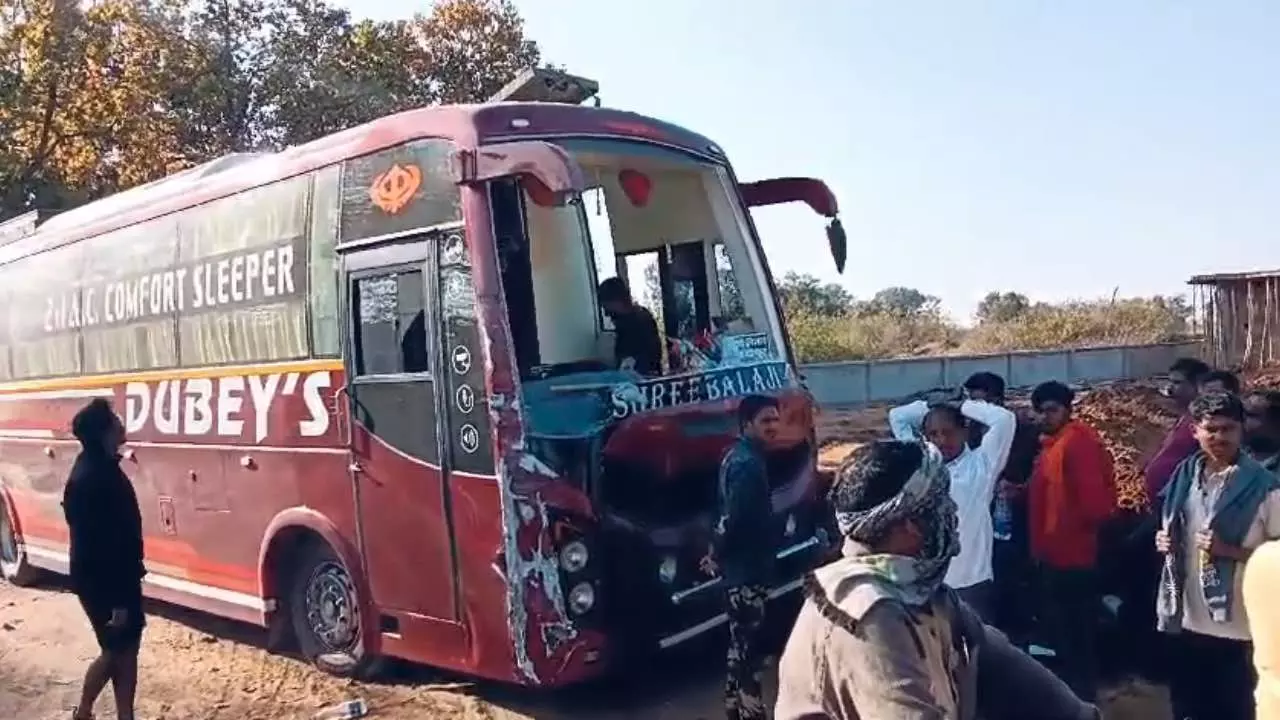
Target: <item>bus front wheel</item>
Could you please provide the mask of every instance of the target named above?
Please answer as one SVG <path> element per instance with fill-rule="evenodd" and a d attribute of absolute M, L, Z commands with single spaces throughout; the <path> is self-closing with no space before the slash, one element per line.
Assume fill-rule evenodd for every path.
<path fill-rule="evenodd" d="M 344 564 L 325 543 L 311 543 L 301 551 L 290 594 L 290 615 L 299 650 L 307 659 L 326 672 L 343 677 L 367 678 L 377 673 L 381 665 L 379 658 L 366 654 L 364 633 L 368 630 L 362 626 L 360 599 L 354 581 Z"/>
<path fill-rule="evenodd" d="M 16 528 L 11 521 L 10 510 L 3 498 L 0 496 L 0 578 L 16 586 L 23 587 L 34 585 L 39 579 L 40 571 L 30 564 L 25 550 L 19 542 Z"/>

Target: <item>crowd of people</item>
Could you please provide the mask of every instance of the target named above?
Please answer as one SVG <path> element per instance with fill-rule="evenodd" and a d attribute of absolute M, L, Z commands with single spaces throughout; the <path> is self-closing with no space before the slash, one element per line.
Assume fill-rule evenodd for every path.
<path fill-rule="evenodd" d="M 773 715 L 780 720 L 1098 718 L 1099 636 L 1103 616 L 1111 613 L 1131 644 L 1152 649 L 1143 671 L 1168 685 L 1175 720 L 1275 719 L 1265 708 L 1280 705 L 1267 672 L 1275 650 L 1254 638 L 1272 638 L 1280 628 L 1280 608 L 1268 601 L 1280 586 L 1280 529 L 1280 391 L 1244 390 L 1236 376 L 1184 357 L 1170 367 L 1167 395 L 1183 412 L 1143 470 L 1150 511 L 1111 543 L 1118 514 L 1113 456 L 1099 432 L 1073 414 L 1075 392 L 1060 381 L 1034 387 L 1027 418 L 1006 408 L 1004 379 L 990 373 L 975 374 L 957 391 L 934 392 L 889 412 L 892 439 L 862 445 L 836 471 L 829 496 L 843 541 L 840 558 L 805 579 L 805 601 L 779 664 L 779 692 Z M 759 455 L 778 422 L 776 401 L 752 396 L 739 407 L 742 439 L 721 464 L 721 520 L 709 570 L 723 557 L 731 567 L 729 676 L 725 702 L 730 719 L 770 716 L 759 691 L 764 657 L 755 642 L 773 553 L 758 531 L 768 502 Z M 1128 582 L 1104 593 L 1102 565 L 1119 561 Z"/>
<path fill-rule="evenodd" d="M 1098 626 L 1106 606 L 1136 645 L 1155 648 L 1156 673 L 1169 687 L 1175 720 L 1280 720 L 1280 681 L 1271 677 L 1280 642 L 1280 531 L 1280 391 L 1244 390 L 1236 376 L 1187 357 L 1170 367 L 1168 395 L 1183 412 L 1143 470 L 1151 510 L 1117 546 L 1099 549 L 1117 510 L 1113 455 L 1097 431 L 1073 415 L 1074 392 L 1062 382 L 1045 382 L 1031 392 L 1029 418 L 1005 408 L 1005 382 L 993 373 L 974 374 L 957 391 L 939 391 L 889 411 L 893 439 L 868 443 L 851 452 L 835 473 L 829 499 L 843 542 L 839 558 L 805 577 L 805 600 L 779 664 L 778 720 L 1086 720 L 1098 718 Z M 139 641 L 143 630 L 141 520 L 132 486 L 117 465 L 124 428 L 106 400 L 94 400 L 75 417 L 72 430 L 83 446 L 65 489 L 64 506 L 71 537 L 71 580 L 103 652 L 87 669 L 75 718 L 85 718 L 108 682 L 113 686 L 119 718 L 132 718 Z M 777 399 L 752 394 L 739 403 L 740 438 L 722 461 L 719 486 L 720 518 L 704 571 L 720 576 L 727 591 L 730 638 L 725 706 L 731 720 L 769 717 L 761 688 L 765 659 L 761 635 L 775 558 L 768 526 L 773 517 L 764 451 L 781 423 Z M 1104 602 L 1100 567 L 1115 554 L 1131 581 Z"/>

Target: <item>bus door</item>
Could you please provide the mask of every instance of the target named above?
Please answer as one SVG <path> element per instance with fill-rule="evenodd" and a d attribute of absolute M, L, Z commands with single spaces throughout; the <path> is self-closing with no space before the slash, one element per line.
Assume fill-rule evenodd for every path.
<path fill-rule="evenodd" d="M 477 451 L 490 443 L 481 441 L 480 428 L 470 424 L 473 439 L 455 429 L 450 407 L 459 395 L 457 378 L 483 372 L 474 343 L 452 343 L 442 330 L 448 322 L 447 301 L 440 277 L 442 245 L 454 240 L 461 247 L 463 234 L 460 223 L 457 228 L 431 231 L 345 252 L 342 258 L 347 314 L 348 434 L 362 551 L 374 601 L 382 609 L 446 620 L 459 619 L 457 567 L 448 481 L 459 444 Z M 384 613 L 383 632 L 397 632 L 391 627 Z M 467 402 L 477 405 L 474 395 Z"/>

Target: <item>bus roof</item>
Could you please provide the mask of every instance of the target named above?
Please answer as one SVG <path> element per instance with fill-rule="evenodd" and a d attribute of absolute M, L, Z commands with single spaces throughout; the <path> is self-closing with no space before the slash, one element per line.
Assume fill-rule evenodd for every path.
<path fill-rule="evenodd" d="M 125 227 L 420 138 L 446 138 L 464 149 L 495 141 L 558 135 L 603 135 L 640 138 L 718 156 L 723 153 L 707 138 L 669 123 L 626 111 L 551 103 L 509 102 L 471 105 L 451 105 L 420 108 L 392 115 L 275 153 L 235 153 L 50 217 L 35 233 L 0 248 L 0 264 L 75 241 Z"/>

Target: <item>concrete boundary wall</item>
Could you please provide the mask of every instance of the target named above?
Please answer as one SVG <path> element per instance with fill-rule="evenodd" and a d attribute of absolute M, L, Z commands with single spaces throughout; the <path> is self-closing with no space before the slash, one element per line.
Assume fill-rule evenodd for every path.
<path fill-rule="evenodd" d="M 1165 344 L 1016 352 L 973 356 L 941 356 L 887 360 L 820 363 L 801 366 L 801 373 L 808 387 L 822 405 L 843 405 L 900 399 L 926 389 L 959 386 L 972 372 L 989 371 L 1002 375 L 1010 387 L 1032 386 L 1051 379 L 1071 383 L 1083 383 L 1142 378 L 1162 374 L 1177 357 L 1202 355 L 1202 342 L 1196 340 Z"/>

